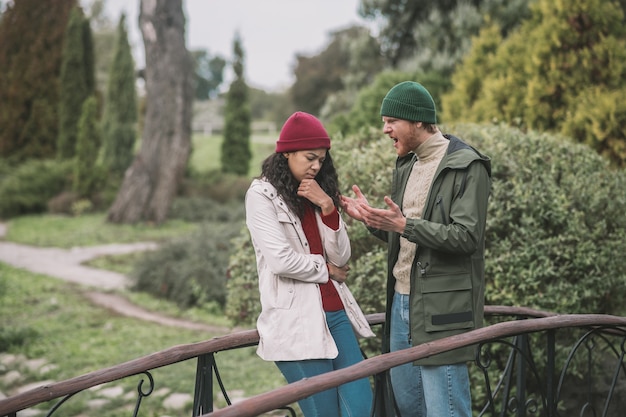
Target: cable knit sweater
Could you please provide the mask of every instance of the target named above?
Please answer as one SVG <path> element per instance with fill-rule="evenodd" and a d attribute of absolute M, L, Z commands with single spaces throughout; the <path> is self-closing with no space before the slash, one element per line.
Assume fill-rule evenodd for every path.
<path fill-rule="evenodd" d="M 406 186 L 401 209 L 406 218 L 420 218 L 436 171 L 450 143 L 441 132 L 437 132 L 414 150 L 417 160 L 413 167 Z M 410 275 L 412 263 L 416 252 L 416 244 L 400 237 L 400 249 L 397 261 L 393 269 L 393 274 L 396 279 L 395 290 L 402 294 L 410 294 Z"/>

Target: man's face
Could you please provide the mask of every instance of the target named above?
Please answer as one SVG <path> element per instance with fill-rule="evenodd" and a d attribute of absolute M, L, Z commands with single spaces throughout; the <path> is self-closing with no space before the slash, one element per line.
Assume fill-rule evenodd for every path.
<path fill-rule="evenodd" d="M 421 122 L 415 122 L 384 116 L 382 119 L 384 124 L 383 129 L 383 133 L 388 135 L 392 139 L 394 143 L 393 145 L 396 151 L 397 155 L 401 157 L 406 155 L 417 148 L 421 142 L 419 135 L 418 128 Z"/>

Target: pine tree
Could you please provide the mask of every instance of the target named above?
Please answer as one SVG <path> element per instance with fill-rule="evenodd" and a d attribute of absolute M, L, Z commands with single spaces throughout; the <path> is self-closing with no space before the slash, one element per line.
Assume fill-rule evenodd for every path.
<path fill-rule="evenodd" d="M 221 164 L 223 172 L 241 175 L 248 175 L 250 161 L 252 157 L 250 146 L 251 124 L 251 114 L 248 87 L 244 79 L 244 53 L 239 36 L 236 36 L 233 47 L 235 58 L 233 64 L 233 68 L 236 78 L 232 83 L 226 97 L 224 137 L 222 145 Z"/>
<path fill-rule="evenodd" d="M 133 151 L 137 134 L 137 103 L 135 85 L 135 68 L 125 24 L 125 15 L 122 14 L 118 23 L 116 47 L 109 74 L 105 103 L 105 109 L 103 119 L 103 137 L 102 158 L 103 164 L 116 178 L 120 178 L 133 160 Z"/>
<path fill-rule="evenodd" d="M 81 197 L 90 197 L 97 179 L 96 161 L 101 140 L 101 135 L 98 123 L 98 116 L 97 101 L 94 95 L 84 101 L 78 125 L 77 140 L 74 161 L 74 169 L 73 188 L 75 193 Z"/>
<path fill-rule="evenodd" d="M 63 59 L 61 68 L 60 87 L 59 120 L 59 134 L 57 144 L 57 153 L 60 158 L 70 158 L 74 156 L 76 145 L 77 127 L 84 101 L 94 91 L 89 89 L 88 81 L 93 88 L 93 75 L 87 78 L 87 68 L 93 70 L 93 58 L 87 57 L 85 45 L 85 20 L 80 9 L 74 8 L 71 13 L 66 32 L 63 50 Z"/>
<path fill-rule="evenodd" d="M 76 0 L 21 0 L 7 4 L 0 24 L 0 119 L 0 156 L 20 161 L 29 158 L 49 158 L 55 155 L 58 129 L 59 81 L 63 40 L 71 9 L 76 6 Z"/>

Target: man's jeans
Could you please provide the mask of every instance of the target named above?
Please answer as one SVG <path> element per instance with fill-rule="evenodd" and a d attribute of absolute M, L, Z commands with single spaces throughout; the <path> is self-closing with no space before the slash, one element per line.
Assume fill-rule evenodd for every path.
<path fill-rule="evenodd" d="M 467 365 L 463 363 L 439 366 L 417 366 L 409 363 L 391 369 L 391 380 L 395 398 L 402 417 L 471 417 L 471 403 Z M 391 352 L 412 347 L 409 326 L 409 296 L 395 293 L 392 306 L 390 334 L 390 344 Z"/>
<path fill-rule="evenodd" d="M 326 313 L 327 323 L 340 353 L 335 359 L 324 359 L 293 361 L 280 361 L 276 363 L 288 382 L 291 383 L 299 380 L 350 366 L 363 360 L 363 356 L 351 324 L 344 310 Z M 363 378 L 310 396 L 298 401 L 305 417 L 370 417 L 373 395 L 369 379 Z"/>

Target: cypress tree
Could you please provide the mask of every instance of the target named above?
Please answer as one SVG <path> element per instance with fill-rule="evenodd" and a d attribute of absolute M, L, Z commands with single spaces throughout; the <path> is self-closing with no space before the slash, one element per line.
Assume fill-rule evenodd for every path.
<path fill-rule="evenodd" d="M 626 166 L 626 105 L 620 99 L 626 91 L 626 28 L 624 24 L 624 11 L 619 2 L 602 0 L 565 0 L 557 2 L 549 0 L 539 0 L 531 4 L 532 18 L 523 22 L 518 30 L 501 43 L 496 44 L 493 30 L 485 30 L 474 43 L 472 51 L 453 78 L 454 89 L 443 101 L 443 110 L 463 120 L 485 122 L 501 121 L 525 128 L 565 133 L 577 141 L 592 145 L 598 152 L 607 156 L 619 165 Z M 478 78 L 467 74 L 479 74 Z"/>
<path fill-rule="evenodd" d="M 58 127 L 59 81 L 63 40 L 71 9 L 76 6 L 76 0 L 21 0 L 7 4 L 0 23 L 0 127 L 0 156 L 18 161 L 28 158 L 48 158 L 55 156 Z"/>
<path fill-rule="evenodd" d="M 73 188 L 75 193 L 82 197 L 88 197 L 92 192 L 97 179 L 97 170 L 94 169 L 96 162 L 101 139 L 101 135 L 98 123 L 98 117 L 97 100 L 93 95 L 84 101 L 78 125 L 77 140 L 74 161 L 74 169 Z"/>
<path fill-rule="evenodd" d="M 121 177 L 133 160 L 133 151 L 136 140 L 137 104 L 135 85 L 135 68 L 125 24 L 125 15 L 121 14 L 117 29 L 117 38 L 115 51 L 109 74 L 105 103 L 105 109 L 103 119 L 103 137 L 102 160 L 104 165 L 117 178 Z"/>
<path fill-rule="evenodd" d="M 87 72 L 94 70 L 93 56 L 89 57 L 89 52 L 85 46 L 92 47 L 91 37 L 87 41 L 85 34 L 86 21 L 80 9 L 74 8 L 71 13 L 66 32 L 63 50 L 60 83 L 59 126 L 59 134 L 57 144 L 57 155 L 61 158 L 73 158 L 76 148 L 77 126 L 81 113 L 83 103 L 88 96 L 93 93 L 94 75 L 87 76 Z"/>
<path fill-rule="evenodd" d="M 251 114 L 248 87 L 244 79 L 244 53 L 238 35 L 234 42 L 234 58 L 233 68 L 236 78 L 230 86 L 226 99 L 224 137 L 222 145 L 221 164 L 223 172 L 241 175 L 248 175 L 250 161 L 252 157 L 250 146 L 251 124 Z"/>
<path fill-rule="evenodd" d="M 89 18 L 85 18 L 83 21 L 83 37 L 84 59 L 85 80 L 88 93 L 91 94 L 97 90 L 96 83 L 95 65 L 94 42 L 91 27 L 91 22 Z"/>

